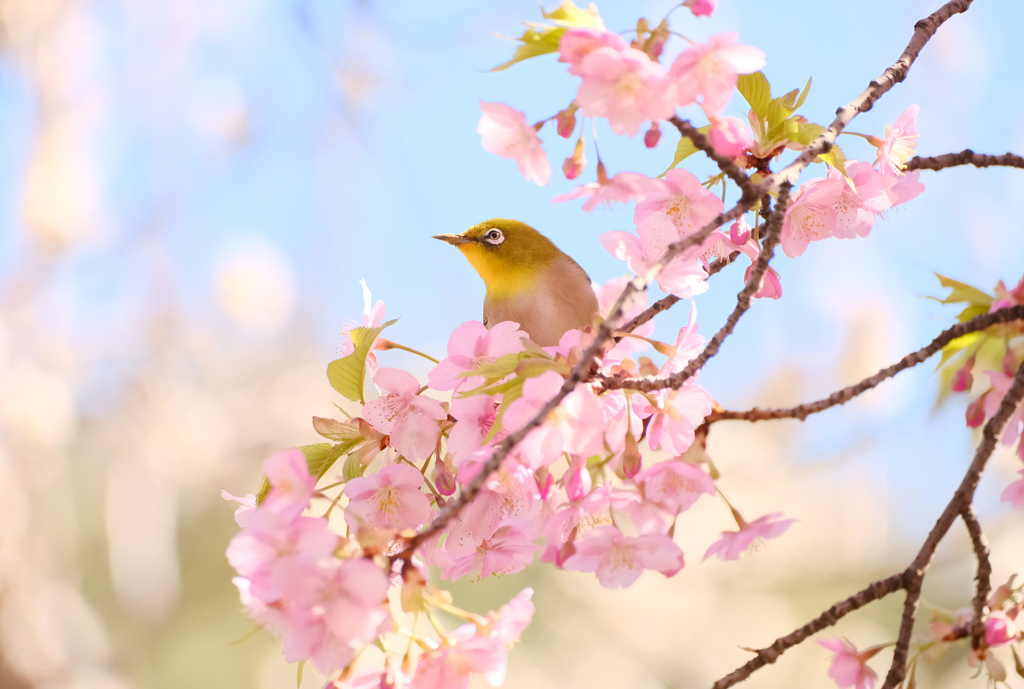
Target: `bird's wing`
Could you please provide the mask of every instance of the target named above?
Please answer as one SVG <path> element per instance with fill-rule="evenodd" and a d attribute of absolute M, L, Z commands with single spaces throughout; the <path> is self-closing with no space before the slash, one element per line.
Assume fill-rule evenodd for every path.
<path fill-rule="evenodd" d="M 486 314 L 486 309 L 483 313 L 482 318 L 482 322 L 486 328 L 487 326 L 488 328 L 488 320 Z"/>

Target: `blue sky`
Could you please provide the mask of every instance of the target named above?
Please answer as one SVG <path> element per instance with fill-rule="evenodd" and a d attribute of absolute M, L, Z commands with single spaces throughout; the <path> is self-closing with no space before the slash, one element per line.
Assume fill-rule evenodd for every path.
<path fill-rule="evenodd" d="M 193 1 L 142 10 L 100 0 L 75 11 L 92 39 L 69 48 L 77 61 L 70 104 L 92 104 L 79 138 L 100 190 L 96 231 L 75 242 L 54 276 L 64 290 L 58 316 L 73 334 L 132 367 L 145 355 L 145 333 L 133 329 L 133 318 L 169 291 L 187 315 L 226 329 L 215 296 L 218 266 L 241 248 L 258 244 L 275 255 L 294 288 L 295 306 L 286 327 L 307 330 L 325 362 L 334 357 L 340 323 L 361 317 L 360 278 L 387 304 L 393 339 L 439 355 L 452 328 L 479 315 L 484 286 L 462 257 L 430 235 L 459 231 L 489 217 L 510 216 L 532 223 L 578 260 L 599 283 L 625 271 L 596 241 L 602 231 L 633 228 L 629 206 L 582 212 L 578 201 L 555 206 L 550 199 L 576 186 L 556 173 L 574 143 L 542 131 L 554 175 L 546 188 L 524 181 L 512 162 L 484 152 L 476 132 L 480 99 L 508 103 L 534 121 L 553 114 L 572 99 L 576 83 L 552 57 L 535 59 L 496 74 L 488 69 L 507 60 L 515 46 L 493 35 L 519 33 L 521 22 L 540 19 L 534 1 L 420 3 L 223 1 L 211 7 Z M 926 194 L 883 218 L 867 240 L 821 242 L 799 259 L 776 258 L 785 294 L 780 302 L 758 303 L 701 379 L 727 408 L 754 404 L 780 371 L 792 371 L 802 400 L 853 382 L 839 364 L 862 350 L 865 368 L 883 365 L 922 345 L 952 321 L 954 313 L 922 297 L 939 293 L 935 271 L 987 288 L 1021 277 L 1024 243 L 1014 204 L 1024 187 L 1019 171 L 960 169 L 922 175 Z M 909 105 L 919 104 L 919 153 L 936 154 L 968 148 L 993 153 L 1024 148 L 1017 29 L 1024 21 L 1024 8 L 1016 2 L 979 2 L 965 15 L 953 18 L 925 50 L 907 79 L 850 128 L 878 135 Z M 778 93 L 815 81 L 802 113 L 823 125 L 901 53 L 916 22 L 937 2 L 777 3 L 723 1 L 711 21 L 675 11 L 673 28 L 696 41 L 728 29 L 767 53 L 766 74 Z M 973 442 L 961 425 L 959 404 L 933 416 L 935 384 L 927 364 L 868 406 L 807 423 L 800 458 L 810 462 L 846 450 L 867 433 L 878 439 L 863 461 L 897 468 L 892 481 L 911 483 L 928 467 L 938 481 L 954 481 Z M 0 215 L 9 229 L 0 240 L 0 270 L 11 276 L 34 255 L 21 213 L 25 174 L 42 113 L 20 64 L 7 59 L 0 67 Z M 608 171 L 662 172 L 677 137 L 668 130 L 655 151 L 597 128 Z M 702 333 L 717 329 L 740 287 L 741 268 L 719 275 L 697 303 Z M 655 22 L 673 6 L 667 2 L 598 4 L 608 28 L 627 31 L 640 13 Z M 284 333 L 240 330 L 223 346 L 256 349 Z M 160 282 L 138 248 L 155 241 L 166 260 L 167 283 Z M 873 154 L 862 140 L 843 137 L 848 158 Z M 677 308 L 658 332 L 670 338 L 689 310 Z M 726 113 L 746 113 L 737 96 Z M 113 312 L 117 328 L 96 327 Z M 711 169 L 697 160 L 691 168 L 699 175 Z M 675 38 L 666 53 L 680 51 L 683 41 Z"/>

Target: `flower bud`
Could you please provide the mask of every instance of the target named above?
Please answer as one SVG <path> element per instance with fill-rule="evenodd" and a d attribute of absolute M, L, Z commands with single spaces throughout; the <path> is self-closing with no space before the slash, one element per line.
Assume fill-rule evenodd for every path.
<path fill-rule="evenodd" d="M 998 610 L 990 613 L 988 618 L 985 622 L 985 640 L 987 645 L 992 647 L 1008 644 L 1018 639 L 1018 631 L 1013 620 L 1009 619 L 1006 614 Z"/>
<path fill-rule="evenodd" d="M 660 140 L 661 134 L 658 124 L 655 122 L 645 134 L 644 139 L 645 146 L 650 149 L 656 147 Z"/>
<path fill-rule="evenodd" d="M 970 403 L 967 408 L 965 413 L 966 423 L 970 428 L 977 428 L 985 421 L 984 404 L 985 395 L 982 396 Z"/>
<path fill-rule="evenodd" d="M 638 447 L 637 441 L 634 435 L 631 431 L 627 431 L 625 438 L 625 448 L 622 461 L 622 471 L 625 478 L 633 479 L 642 468 L 642 455 Z"/>
<path fill-rule="evenodd" d="M 572 134 L 576 125 L 576 115 L 577 105 L 572 105 L 556 114 L 557 133 L 564 138 L 569 138 Z"/>
<path fill-rule="evenodd" d="M 973 379 L 972 370 L 975 363 L 975 358 L 973 355 L 953 374 L 951 382 L 951 390 L 954 392 L 963 392 L 969 390 L 973 384 Z"/>
<path fill-rule="evenodd" d="M 573 154 L 565 160 L 562 169 L 564 174 L 567 179 L 572 180 L 579 176 L 584 169 L 586 164 L 586 159 L 584 153 L 584 140 L 581 135 L 576 145 Z"/>

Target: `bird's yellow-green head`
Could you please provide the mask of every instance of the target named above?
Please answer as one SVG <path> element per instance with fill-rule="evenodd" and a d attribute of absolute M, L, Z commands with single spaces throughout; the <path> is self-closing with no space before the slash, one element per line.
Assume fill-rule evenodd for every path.
<path fill-rule="evenodd" d="M 462 252 L 482 278 L 487 288 L 489 296 L 501 298 L 514 295 L 533 286 L 544 268 L 557 260 L 563 254 L 550 240 L 525 223 L 510 219 L 496 218 L 473 226 L 461 234 L 444 234 L 433 237 L 456 246 Z"/>

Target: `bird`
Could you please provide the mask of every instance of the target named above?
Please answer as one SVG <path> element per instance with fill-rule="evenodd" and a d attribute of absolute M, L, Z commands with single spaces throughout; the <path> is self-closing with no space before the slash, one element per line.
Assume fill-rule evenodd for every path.
<path fill-rule="evenodd" d="M 483 308 L 483 322 L 486 328 L 503 321 L 515 321 L 534 343 L 541 346 L 556 346 L 566 331 L 593 325 L 598 311 L 598 303 L 589 277 L 583 268 L 549 239 L 532 227 L 520 221 L 496 217 L 473 226 L 461 234 L 443 234 L 432 237 L 448 243 L 459 249 L 484 281 L 486 290 Z"/>

